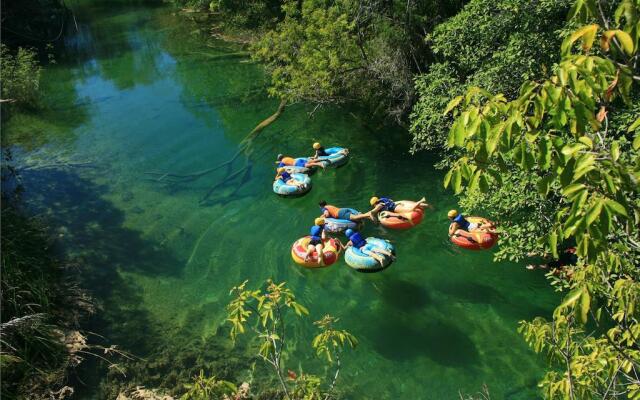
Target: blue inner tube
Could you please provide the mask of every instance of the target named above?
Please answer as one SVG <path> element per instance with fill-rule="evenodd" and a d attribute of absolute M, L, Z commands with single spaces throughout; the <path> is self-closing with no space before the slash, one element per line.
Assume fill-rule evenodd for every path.
<path fill-rule="evenodd" d="M 356 229 L 359 227 L 360 223 L 352 221 L 347 219 L 329 218 L 325 218 L 325 230 L 330 233 L 337 233 L 345 231 L 347 229 Z M 360 212 L 354 209 L 346 208 L 354 215 L 360 214 Z"/>
<path fill-rule="evenodd" d="M 322 161 L 326 161 L 325 166 L 332 166 L 336 167 L 344 165 L 348 160 L 348 155 L 340 152 L 347 149 L 340 147 L 331 147 L 324 150 L 329 156 L 322 156 L 317 159 Z"/>
<path fill-rule="evenodd" d="M 377 248 L 385 250 L 395 255 L 395 248 L 391 243 L 385 240 L 377 238 L 370 237 L 366 239 L 367 244 L 360 249 L 357 249 L 352 246 L 349 246 L 345 253 L 344 257 L 347 264 L 354 269 L 360 272 L 377 272 L 385 269 L 394 261 L 391 257 L 383 255 L 379 255 L 384 258 L 382 265 L 368 254 L 371 250 Z"/>
<path fill-rule="evenodd" d="M 273 186 L 273 191 L 277 194 L 285 196 L 300 195 L 308 192 L 311 188 L 311 180 L 309 176 L 301 173 L 293 173 L 292 175 L 293 179 L 304 184 L 300 187 L 295 185 L 291 185 L 287 184 L 280 179 L 274 181 Z"/>

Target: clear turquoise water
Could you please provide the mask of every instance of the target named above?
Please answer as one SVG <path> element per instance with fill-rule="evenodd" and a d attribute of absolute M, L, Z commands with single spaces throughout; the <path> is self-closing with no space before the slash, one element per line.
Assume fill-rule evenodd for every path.
<path fill-rule="evenodd" d="M 68 35 L 57 64 L 46 68 L 43 79 L 46 111 L 13 116 L 2 133 L 15 144 L 19 163 L 35 166 L 57 161 L 91 164 L 60 169 L 38 168 L 22 173 L 28 203 L 51 220 L 67 251 L 84 261 L 86 281 L 102 308 L 96 331 L 134 353 L 144 353 L 179 336 L 197 338 L 227 334 L 223 326 L 229 288 L 247 279 L 256 284 L 270 277 L 288 283 L 312 312 L 308 322 L 295 325 L 288 364 L 293 370 L 308 357 L 313 328 L 310 322 L 329 312 L 341 319 L 342 326 L 358 337 L 360 346 L 346 356 L 342 380 L 353 399 L 458 399 L 458 391 L 475 392 L 486 382 L 494 399 L 528 399 L 537 396 L 535 384 L 543 373 L 544 361 L 527 348 L 516 331 L 518 320 L 549 314 L 556 299 L 541 275 L 527 273 L 521 265 L 492 263 L 490 253 L 467 252 L 451 247 L 446 238 L 446 211 L 455 206 L 455 198 L 442 188 L 442 172 L 433 168 L 437 155 L 425 153 L 410 156 L 407 132 L 378 125 L 356 109 L 328 107 L 309 115 L 312 106 L 294 105 L 256 139 L 250 173 L 215 190 L 206 205 L 198 201 L 226 175 L 224 169 L 190 182 L 171 184 L 149 180 L 146 171 L 185 173 L 206 169 L 230 158 L 240 141 L 256 124 L 275 110 L 278 101 L 266 98 L 262 67 L 243 58 L 214 57 L 239 51 L 235 45 L 207 38 L 206 30 L 177 15 L 170 7 L 141 2 L 72 1 L 69 5 L 75 10 L 79 31 Z M 320 200 L 364 210 L 372 194 L 412 200 L 425 195 L 435 206 L 420 226 L 410 231 L 392 232 L 368 225 L 365 233 L 389 239 L 397 246 L 398 261 L 381 274 L 358 274 L 342 262 L 322 270 L 304 270 L 295 265 L 288 254 L 292 242 L 306 233 L 318 211 L 316 204 Z M 315 174 L 311 193 L 301 198 L 283 199 L 272 194 L 273 159 L 278 152 L 294 155 L 309 154 L 311 142 L 349 146 L 353 158 L 345 167 Z M 242 157 L 235 163 L 233 171 L 245 165 Z"/>

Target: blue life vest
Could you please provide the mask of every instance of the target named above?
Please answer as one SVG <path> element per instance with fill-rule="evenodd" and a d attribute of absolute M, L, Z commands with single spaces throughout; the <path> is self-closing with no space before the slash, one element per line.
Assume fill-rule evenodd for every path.
<path fill-rule="evenodd" d="M 310 232 L 311 240 L 315 240 L 317 241 L 321 240 L 321 234 L 323 230 L 324 227 L 315 225 L 310 230 Z"/>
<path fill-rule="evenodd" d="M 285 171 L 280 175 L 280 179 L 284 182 L 286 183 L 288 180 L 292 179 L 292 176 L 286 171 Z"/>
<path fill-rule="evenodd" d="M 384 207 L 383 207 L 382 211 L 388 211 L 392 212 L 394 211 L 396 206 L 394 202 L 391 199 L 382 197 L 384 198 L 382 198 L 379 199 L 378 203 L 382 203 Z"/>
<path fill-rule="evenodd" d="M 458 214 L 453 220 L 453 222 L 455 222 L 459 225 L 459 229 L 461 229 L 465 231 L 468 231 L 470 223 L 470 222 L 466 220 L 462 214 Z"/>
<path fill-rule="evenodd" d="M 352 243 L 353 247 L 357 248 L 361 248 L 367 244 L 365 239 L 361 236 L 359 232 L 354 232 L 349 238 Z"/>
<path fill-rule="evenodd" d="M 278 168 L 283 167 L 287 166 L 286 165 L 283 161 L 280 161 L 278 165 Z"/>

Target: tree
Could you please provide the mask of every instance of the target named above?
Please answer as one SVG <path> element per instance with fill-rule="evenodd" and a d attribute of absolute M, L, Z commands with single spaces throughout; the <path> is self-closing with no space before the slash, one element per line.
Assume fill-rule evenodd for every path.
<path fill-rule="evenodd" d="M 561 59 L 547 78 L 525 81 L 515 99 L 474 87 L 450 101 L 445 113 L 453 112 L 454 118 L 446 143 L 455 155 L 444 183 L 466 199 L 476 196 L 491 200 L 489 208 L 498 203 L 499 187 L 507 185 L 522 194 L 536 190 L 539 200 L 529 199 L 535 205 L 545 204 L 529 221 L 534 234 L 526 239 L 521 231 L 513 235 L 556 257 L 563 243 L 575 243 L 579 260 L 572 273 L 553 279 L 559 290 L 568 292 L 550 320 L 542 318 L 521 322 L 520 331 L 535 351 L 547 353 L 554 367 L 541 382 L 546 398 L 640 398 L 640 363 L 638 309 L 640 290 L 640 235 L 638 229 L 640 222 L 640 124 L 638 100 L 640 27 L 640 2 L 636 0 L 605 2 L 597 0 L 576 0 L 570 12 L 571 21 L 582 25 L 565 38 L 561 47 Z"/>
<path fill-rule="evenodd" d="M 335 329 L 334 324 L 339 320 L 328 315 L 314 323 L 321 331 L 311 342 L 318 356 L 322 356 L 331 364 L 335 364 L 335 370 L 331 382 L 326 389 L 322 387 L 322 379 L 316 376 L 304 373 L 296 374 L 291 370 L 288 377 L 294 381 L 293 388 L 288 384 L 285 375 L 285 368 L 282 361 L 286 342 L 285 312 L 292 309 L 298 317 L 308 315 L 308 310 L 296 301 L 293 293 L 282 283 L 277 284 L 270 280 L 267 280 L 265 289 L 251 290 L 246 289 L 246 281 L 230 290 L 235 297 L 227 307 L 229 315 L 227 320 L 231 325 L 230 335 L 234 342 L 238 335 L 244 333 L 251 317 L 256 317 L 256 324 L 253 328 L 260 342 L 258 355 L 275 373 L 286 399 L 293 400 L 297 399 L 314 400 L 334 398 L 334 390 L 341 368 L 340 356 L 345 346 L 354 347 L 358 344 L 356 338 L 347 331 Z"/>
<path fill-rule="evenodd" d="M 359 102 L 376 112 L 381 111 L 403 122 L 414 100 L 413 73 L 424 68 L 431 56 L 423 39 L 425 33 L 431 30 L 437 21 L 449 15 L 459 8 L 462 1 L 422 0 L 418 1 L 348 0 L 285 0 L 282 5 L 283 19 L 252 46 L 254 58 L 264 63 L 271 76 L 270 95 L 290 102 L 307 101 L 322 105 L 330 103 Z"/>
<path fill-rule="evenodd" d="M 569 9 L 571 0 L 544 0 L 540 1 L 520 0 L 472 0 L 454 16 L 435 27 L 434 31 L 426 35 L 426 40 L 433 52 L 435 60 L 429 66 L 427 72 L 416 76 L 415 83 L 418 98 L 411 115 L 411 129 L 415 149 L 439 149 L 444 147 L 451 120 L 441 114 L 451 96 L 464 93 L 471 85 L 502 93 L 508 96 L 515 96 L 523 79 L 538 79 L 558 58 L 555 51 L 561 40 L 556 33 L 566 25 L 565 15 Z"/>

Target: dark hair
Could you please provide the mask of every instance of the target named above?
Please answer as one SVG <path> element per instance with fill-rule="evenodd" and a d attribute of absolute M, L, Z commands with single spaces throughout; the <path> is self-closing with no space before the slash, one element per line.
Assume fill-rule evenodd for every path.
<path fill-rule="evenodd" d="M 277 159 L 279 161 L 280 161 L 284 158 L 283 154 L 278 154 Z"/>
<path fill-rule="evenodd" d="M 323 200 L 318 203 L 320 207 L 325 207 L 327 204 L 328 203 L 324 200 Z"/>

